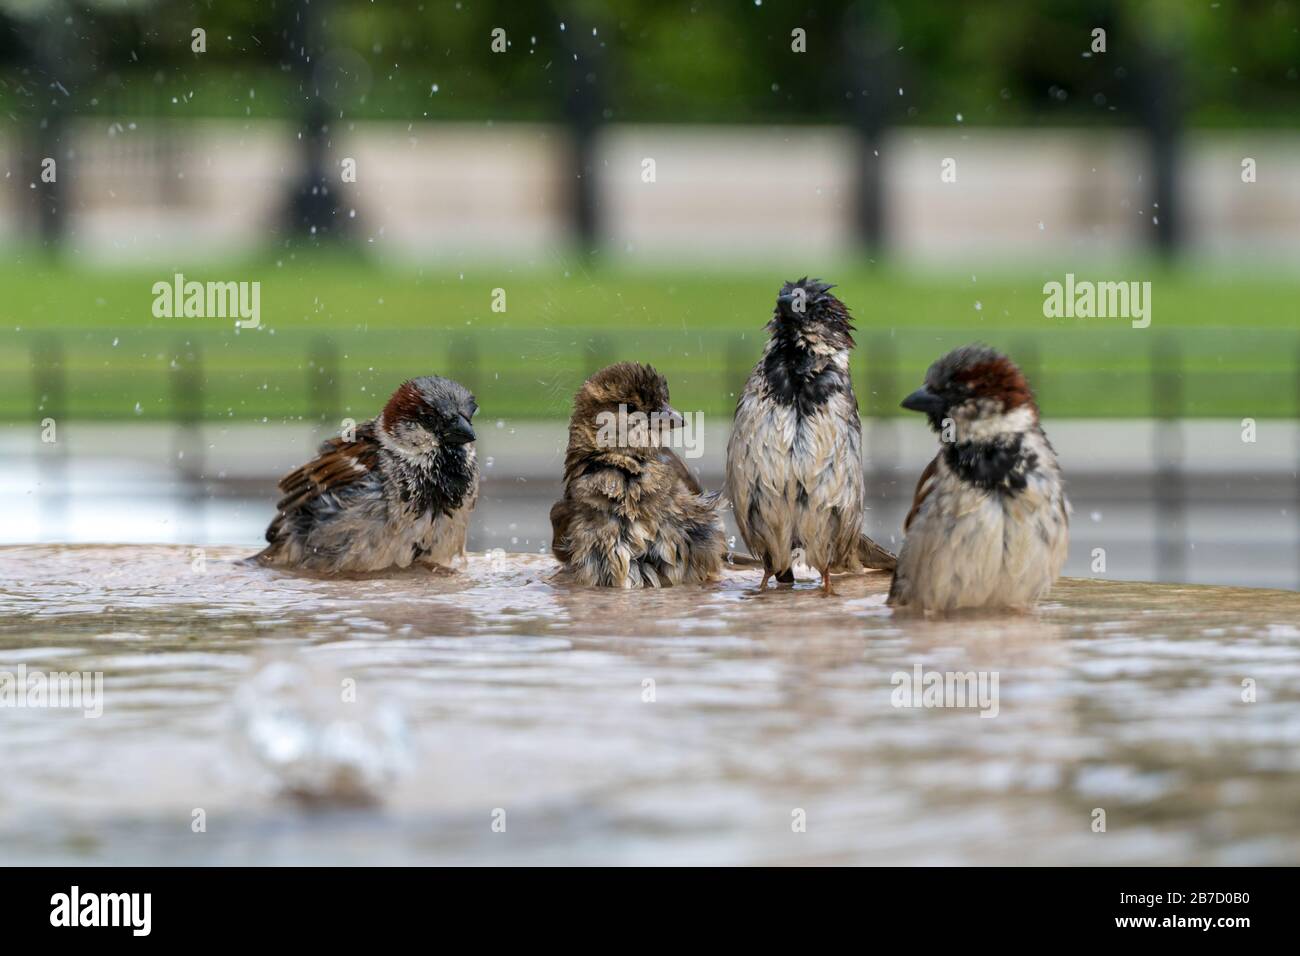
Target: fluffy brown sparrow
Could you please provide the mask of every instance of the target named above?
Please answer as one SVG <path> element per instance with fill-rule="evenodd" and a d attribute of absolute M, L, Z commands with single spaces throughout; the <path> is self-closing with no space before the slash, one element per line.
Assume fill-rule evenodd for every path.
<path fill-rule="evenodd" d="M 893 567 L 894 557 L 862 533 L 864 481 L 860 422 L 848 359 L 854 345 L 850 312 L 823 281 L 804 279 L 784 284 L 768 327 L 769 340 L 740 397 L 727 450 L 726 487 L 743 541 L 764 566 L 762 588 L 774 574 L 779 582 L 793 582 L 792 551 L 803 548 L 806 562 L 821 573 L 823 594 L 832 594 L 830 571 Z"/>
<path fill-rule="evenodd" d="M 417 561 L 430 566 L 447 566 L 464 552 L 468 521 L 478 495 L 478 472 L 472 423 L 478 406 L 469 391 L 456 382 L 436 375 L 408 380 L 395 391 L 378 417 L 359 424 L 353 436 L 331 438 L 321 445 L 316 459 L 288 474 L 278 485 L 283 494 L 266 535 L 269 545 L 254 558 L 261 564 L 329 572 L 361 572 L 406 567 Z"/>
<path fill-rule="evenodd" d="M 551 508 L 552 552 L 575 581 L 586 585 L 616 587 L 662 586 L 703 583 L 719 573 L 725 548 L 723 526 L 716 508 L 716 496 L 706 496 L 681 459 L 665 445 L 670 429 L 681 424 L 681 416 L 670 407 L 667 381 L 652 366 L 621 362 L 601 370 L 588 379 L 574 397 L 564 472 L 564 497 Z M 633 416 L 631 427 L 611 427 L 621 417 Z"/>
<path fill-rule="evenodd" d="M 922 473 L 904 528 L 905 536 L 888 601 L 890 605 L 942 612 L 965 608 L 1024 608 L 1034 605 L 1057 579 L 1066 557 L 1070 508 L 1055 453 L 1041 426 L 1031 389 L 1017 366 L 1007 357 L 987 347 L 966 345 L 937 360 L 928 370 L 923 386 L 903 400 L 902 407 L 924 413 L 941 439 L 940 451 Z"/>

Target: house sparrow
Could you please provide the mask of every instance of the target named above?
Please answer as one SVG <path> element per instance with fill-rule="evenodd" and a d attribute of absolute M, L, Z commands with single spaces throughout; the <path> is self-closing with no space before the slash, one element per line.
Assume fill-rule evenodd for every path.
<path fill-rule="evenodd" d="M 854 347 L 850 312 L 830 291 L 830 284 L 806 278 L 784 284 L 767 329 L 771 335 L 738 403 L 727 451 L 726 488 L 743 541 L 764 566 L 762 588 L 775 573 L 778 582 L 792 583 L 792 551 L 802 547 L 807 563 L 820 571 L 824 594 L 832 594 L 830 571 L 893 566 L 893 556 L 862 534 L 864 481 L 859 414 L 849 371 L 849 351 Z"/>
<path fill-rule="evenodd" d="M 670 407 L 667 382 L 652 366 L 621 362 L 600 371 L 587 380 L 575 396 L 564 470 L 564 497 L 551 508 L 553 554 L 580 584 L 615 587 L 662 586 L 706 582 L 720 571 L 725 548 L 723 526 L 716 507 L 716 496 L 707 496 L 680 458 L 664 445 L 667 430 L 682 424 L 682 417 Z"/>
<path fill-rule="evenodd" d="M 410 566 L 415 560 L 430 566 L 445 566 L 463 554 L 469 517 L 478 495 L 478 472 L 471 420 L 478 408 L 473 396 L 461 384 L 435 375 L 405 381 L 392 395 L 380 415 L 357 426 L 353 437 L 334 437 L 321 444 L 317 458 L 287 475 L 278 484 L 283 494 L 266 535 L 269 546 L 254 557 L 261 564 L 329 572 L 363 572 Z"/>
<path fill-rule="evenodd" d="M 1030 388 L 1017 366 L 1005 356 L 985 346 L 966 346 L 950 353 L 930 366 L 923 386 L 903 400 L 902 407 L 925 413 L 932 428 L 941 435 L 941 450 L 922 473 L 904 528 L 906 534 L 888 600 L 890 605 L 942 612 L 962 608 L 1031 607 L 1050 587 L 1059 574 L 1067 553 L 1070 508 L 1055 453 L 1044 432 Z"/>

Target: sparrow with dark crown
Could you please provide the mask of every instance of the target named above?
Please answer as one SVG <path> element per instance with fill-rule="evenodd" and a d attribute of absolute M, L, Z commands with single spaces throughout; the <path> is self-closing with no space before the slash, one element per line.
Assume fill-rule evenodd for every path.
<path fill-rule="evenodd" d="M 269 545 L 254 558 L 265 565 L 329 572 L 365 572 L 407 567 L 416 562 L 433 567 L 447 567 L 464 553 L 468 522 L 478 496 L 478 471 L 472 423 L 478 405 L 470 392 L 457 382 L 436 375 L 408 380 L 395 391 L 378 417 L 357 425 L 354 434 L 328 439 L 319 448 L 317 457 L 278 482 L 283 496 L 266 534 Z"/>
<path fill-rule="evenodd" d="M 624 362 L 606 368 L 591 376 L 575 394 L 564 471 L 564 495 L 551 509 L 553 553 L 574 580 L 585 585 L 630 588 L 704 583 L 720 573 L 725 548 L 723 524 L 716 511 L 716 496 L 706 495 L 683 461 L 665 444 L 683 419 L 670 405 L 666 379 L 650 366 Z"/>
<path fill-rule="evenodd" d="M 888 600 L 890 605 L 939 612 L 968 608 L 1027 608 L 1035 604 L 1057 579 L 1067 554 L 1070 507 L 1056 455 L 1041 426 L 1035 400 L 1021 370 L 1007 357 L 985 346 L 960 347 L 937 361 L 928 369 L 924 385 L 902 401 L 902 407 L 924 413 L 941 440 L 941 450 L 923 471 L 904 527 L 905 537 Z"/>
<path fill-rule="evenodd" d="M 832 285 L 806 278 L 784 284 L 768 327 L 769 340 L 740 397 L 727 450 L 726 489 L 742 539 L 764 568 L 762 588 L 774 574 L 780 583 L 793 583 L 793 551 L 803 549 L 806 563 L 820 572 L 823 594 L 832 594 L 830 572 L 866 567 L 892 569 L 895 557 L 862 533 L 864 483 L 860 421 L 849 365 L 853 326 L 847 307 L 830 292 Z"/>

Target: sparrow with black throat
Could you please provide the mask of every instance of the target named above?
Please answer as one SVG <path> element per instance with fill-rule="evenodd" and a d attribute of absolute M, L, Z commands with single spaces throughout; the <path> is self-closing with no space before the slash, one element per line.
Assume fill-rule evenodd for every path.
<path fill-rule="evenodd" d="M 397 388 L 378 417 L 356 425 L 355 434 L 332 438 L 320 445 L 316 458 L 284 477 L 278 484 L 283 496 L 266 534 L 268 546 L 254 558 L 264 565 L 328 572 L 368 572 L 407 567 L 416 562 L 433 567 L 448 567 L 464 553 L 469 516 L 477 500 L 479 480 L 472 421 L 478 406 L 470 392 L 458 383 L 435 375 L 411 379 Z"/>
<path fill-rule="evenodd" d="M 923 386 L 903 400 L 902 407 L 924 413 L 932 429 L 941 435 L 941 450 L 923 471 L 904 525 L 905 537 L 887 602 L 892 606 L 938 612 L 970 608 L 1029 608 L 1045 595 L 1061 571 L 1068 548 L 1069 505 L 1056 455 L 1041 426 L 1034 397 L 1020 369 L 1010 359 L 990 348 L 974 345 L 954 350 L 930 366 Z"/>
<path fill-rule="evenodd" d="M 891 569 L 895 558 L 861 532 L 864 515 L 864 472 L 861 454 L 861 426 L 849 366 L 853 327 L 848 308 L 830 292 L 832 285 L 806 278 L 784 284 L 767 327 L 769 338 L 761 358 L 748 379 L 738 403 L 728 445 L 725 486 L 741 536 L 753 555 L 763 563 L 762 589 L 773 575 L 781 583 L 793 583 L 793 551 L 803 549 L 806 563 L 820 572 L 823 594 L 832 594 L 830 572 L 866 567 Z"/>
<path fill-rule="evenodd" d="M 704 583 L 719 575 L 725 550 L 723 524 L 717 513 L 716 496 L 704 495 L 697 480 L 667 444 L 673 428 L 681 426 L 682 418 L 670 405 L 667 381 L 651 366 L 625 362 L 605 368 L 587 379 L 574 398 L 565 463 L 563 497 L 551 508 L 553 554 L 577 583 L 593 586 L 632 588 Z"/>

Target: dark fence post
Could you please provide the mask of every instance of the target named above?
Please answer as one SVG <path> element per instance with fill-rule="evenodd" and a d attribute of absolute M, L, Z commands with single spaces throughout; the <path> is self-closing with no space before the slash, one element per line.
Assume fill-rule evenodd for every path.
<path fill-rule="evenodd" d="M 856 195 L 855 217 L 859 238 L 873 251 L 882 250 L 886 242 L 884 200 L 881 153 L 885 124 L 889 113 L 890 53 L 897 45 L 893 40 L 895 33 L 888 14 L 876 0 L 860 0 L 845 11 L 840 32 L 842 40 L 843 73 L 849 94 L 850 121 L 857 134 Z"/>
<path fill-rule="evenodd" d="M 1176 339 L 1161 336 L 1152 345 L 1151 368 L 1153 412 L 1156 420 L 1154 488 L 1156 531 L 1155 542 L 1157 577 L 1161 582 L 1181 582 L 1186 580 L 1186 497 L 1183 464 L 1184 447 L 1181 420 L 1184 409 L 1181 353 Z"/>
<path fill-rule="evenodd" d="M 308 418 L 311 423 L 331 435 L 341 427 L 341 391 L 339 377 L 339 352 L 332 339 L 322 336 L 313 340 L 307 366 L 307 383 L 309 407 Z"/>
<path fill-rule="evenodd" d="M 886 502 L 894 496 L 897 481 L 899 444 L 895 418 L 899 399 L 897 379 L 897 357 L 895 340 L 890 336 L 883 334 L 872 337 L 866 355 L 865 407 L 871 417 L 865 450 L 869 460 L 866 491 L 868 502 L 875 500 Z"/>
<path fill-rule="evenodd" d="M 28 119 L 21 152 L 23 163 L 21 182 L 34 184 L 35 219 L 40 239 L 47 252 L 57 251 L 66 232 L 67 183 L 72 173 L 74 151 L 65 144 L 67 104 L 83 72 L 82 59 L 73 54 L 69 39 L 75 35 L 52 10 L 41 17 L 17 20 L 18 34 L 24 41 L 31 72 L 31 87 L 34 115 Z M 53 181 L 45 181 L 43 162 L 49 158 L 55 161 Z"/>
<path fill-rule="evenodd" d="M 1145 66 L 1140 70 L 1141 81 L 1138 85 L 1137 106 L 1139 117 L 1146 130 L 1151 151 L 1151 166 L 1153 207 L 1150 211 L 1156 247 L 1166 257 L 1176 252 L 1183 238 L 1182 217 L 1177 203 L 1179 154 L 1182 146 L 1182 79 L 1181 60 L 1172 47 L 1158 41 L 1147 45 L 1144 56 Z"/>
<path fill-rule="evenodd" d="M 479 398 L 480 378 L 480 367 L 477 337 L 469 334 L 459 334 L 451 337 L 448 347 L 447 360 L 448 368 L 446 375 L 458 381 Z"/>
<path fill-rule="evenodd" d="M 330 141 L 330 109 L 319 91 L 319 84 L 326 79 L 318 73 L 325 49 L 326 24 L 330 10 L 329 0 L 299 0 L 288 9 L 289 24 L 285 34 L 288 45 L 287 57 L 297 78 L 302 110 L 298 136 L 301 161 L 300 172 L 291 187 L 288 214 L 288 234 L 312 237 L 317 242 L 328 236 L 340 239 L 347 230 L 349 220 L 340 217 L 337 196 L 331 185 L 339 180 L 327 170 Z"/>
<path fill-rule="evenodd" d="M 560 37 L 564 49 L 563 68 L 565 80 L 563 114 L 569 127 L 572 147 L 571 161 L 570 196 L 572 222 L 582 253 L 589 257 L 597 252 L 600 230 L 596 176 L 596 133 L 603 119 L 603 104 L 600 92 L 607 81 L 607 52 L 597 26 L 597 34 L 593 35 L 594 22 L 586 18 L 572 16 L 573 10 L 563 11 L 556 8 L 556 21 L 567 23 Z"/>
<path fill-rule="evenodd" d="M 729 339 L 727 349 L 726 375 L 723 383 L 724 393 L 723 410 L 730 413 L 737 406 L 752 367 L 751 358 L 748 353 L 748 340 L 743 334 Z"/>
<path fill-rule="evenodd" d="M 181 485 L 181 498 L 185 509 L 177 526 L 182 541 L 202 542 L 205 535 L 205 513 L 206 485 L 204 473 L 204 451 L 201 427 L 203 411 L 203 386 L 201 348 L 197 343 L 182 339 L 177 345 L 171 376 L 171 412 L 175 427 L 174 448 L 178 481 Z"/>
<path fill-rule="evenodd" d="M 1028 382 L 1036 398 L 1041 403 L 1041 388 L 1044 381 L 1041 375 L 1040 357 L 1037 339 L 1026 338 L 1017 342 L 1012 358 L 1019 367 Z"/>
<path fill-rule="evenodd" d="M 31 352 L 35 412 L 41 435 L 42 449 L 38 459 L 38 479 L 40 487 L 40 538 L 49 541 L 62 531 L 68 498 L 67 473 L 67 456 L 66 379 L 65 360 L 61 339 L 46 333 L 35 340 Z M 52 435 L 53 441 L 46 441 L 46 434 Z"/>

